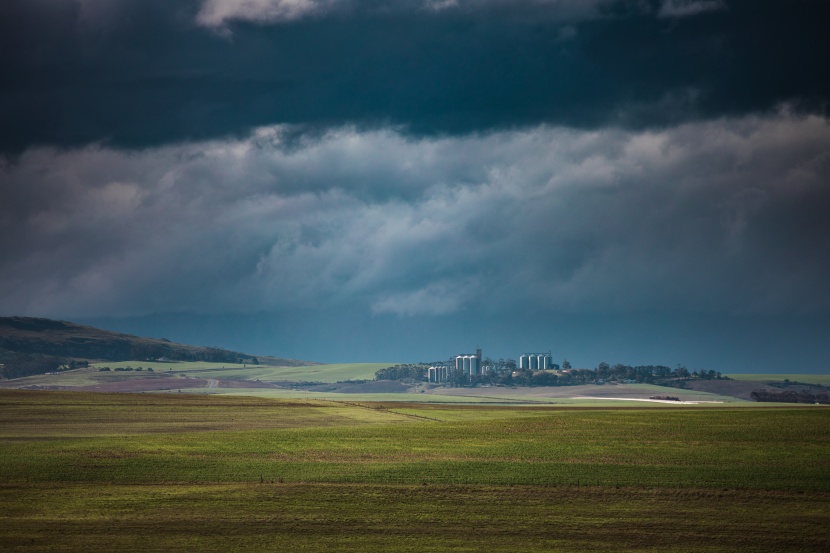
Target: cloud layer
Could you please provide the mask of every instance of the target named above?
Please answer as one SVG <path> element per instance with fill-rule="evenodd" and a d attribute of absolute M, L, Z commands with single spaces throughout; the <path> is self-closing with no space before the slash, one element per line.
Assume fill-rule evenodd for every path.
<path fill-rule="evenodd" d="M 440 136 L 528 128 L 543 124 L 588 129 L 612 126 L 635 130 L 724 117 L 775 113 L 784 103 L 804 114 L 828 115 L 830 80 L 819 52 L 830 51 L 830 36 L 824 23 L 830 19 L 830 4 L 821 0 L 643 1 L 549 1 L 367 2 L 340 0 L 251 0 L 228 2 L 129 0 L 115 3 L 98 0 L 6 1 L 0 5 L 0 60 L 4 68 L 4 85 L 0 90 L 0 152 L 14 155 L 39 144 L 76 147 L 97 142 L 127 149 L 246 136 L 255 128 L 270 125 L 300 125 L 320 130 L 349 126 L 378 129 L 391 126 L 410 136 Z"/>
<path fill-rule="evenodd" d="M 484 11 L 524 11 L 531 10 L 544 15 L 546 19 L 565 21 L 575 21 L 599 17 L 599 7 L 610 2 L 599 0 L 403 0 L 381 1 L 329 0 L 204 0 L 201 4 L 196 19 L 199 24 L 211 28 L 222 27 L 226 29 L 229 24 L 242 21 L 264 24 L 285 23 L 307 18 L 334 16 L 340 17 L 361 14 L 377 15 L 418 13 L 440 15 L 444 12 L 467 14 Z M 699 4 L 710 4 L 715 2 L 693 2 L 691 6 L 672 4 L 667 10 L 676 12 L 693 13 L 700 11 Z M 667 3 L 677 3 L 677 0 L 667 0 Z M 641 6 L 647 11 L 647 6 Z"/>
<path fill-rule="evenodd" d="M 195 143 L 130 152 L 95 146 L 69 150 L 33 149 L 1 168 L 0 303 L 7 312 L 38 314 L 127 315 L 179 310 L 226 311 L 355 304 L 378 313 L 409 315 L 449 314 L 474 308 L 506 313 L 531 308 L 570 312 L 665 310 L 744 313 L 826 312 L 830 307 L 830 227 L 826 215 L 830 200 L 830 127 L 822 118 L 779 113 L 773 116 L 734 118 L 648 131 L 586 131 L 544 126 L 526 130 L 456 137 L 414 139 L 390 130 L 333 129 L 319 135 L 297 135 L 290 126 L 264 127 L 244 139 Z"/>
<path fill-rule="evenodd" d="M 734 354 L 748 366 L 778 367 L 792 353 L 811 367 L 827 359 L 830 266 L 830 77 L 822 54 L 830 50 L 830 4 L 824 0 L 284 0 L 4 0 L 0 6 L 0 314 L 140 320 L 151 330 L 165 324 L 241 341 L 258 335 L 256 350 L 315 359 L 320 348 L 340 344 L 326 359 L 372 352 L 420 351 L 483 339 L 510 355 L 518 342 L 536 350 L 555 334 L 580 347 L 585 360 L 614 350 L 650 363 L 672 351 L 700 352 L 702 340 L 714 343 L 708 359 Z"/>

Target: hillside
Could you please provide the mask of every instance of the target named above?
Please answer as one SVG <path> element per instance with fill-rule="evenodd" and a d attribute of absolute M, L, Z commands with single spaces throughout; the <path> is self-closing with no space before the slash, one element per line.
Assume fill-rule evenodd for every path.
<path fill-rule="evenodd" d="M 175 343 L 165 339 L 147 338 L 113 332 L 69 322 L 41 318 L 19 317 L 0 317 L 0 361 L 3 377 L 15 377 L 36 374 L 55 370 L 60 366 L 79 361 L 121 361 L 140 360 L 199 361 L 223 363 L 247 363 L 280 366 L 303 366 L 316 364 L 311 362 L 254 355 L 212 347 L 196 346 Z"/>

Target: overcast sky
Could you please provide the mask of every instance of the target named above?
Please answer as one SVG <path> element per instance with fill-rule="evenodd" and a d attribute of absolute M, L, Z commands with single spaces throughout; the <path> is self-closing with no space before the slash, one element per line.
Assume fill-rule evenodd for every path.
<path fill-rule="evenodd" d="M 516 358 L 523 350 L 546 351 L 586 368 L 605 362 L 678 364 L 727 372 L 826 371 L 830 350 L 830 80 L 826 65 L 830 4 L 822 0 L 189 0 L 5 0 L 0 6 L 0 314 L 55 317 L 168 339 L 320 361 L 412 361 L 440 359 L 482 347 L 486 356 Z"/>

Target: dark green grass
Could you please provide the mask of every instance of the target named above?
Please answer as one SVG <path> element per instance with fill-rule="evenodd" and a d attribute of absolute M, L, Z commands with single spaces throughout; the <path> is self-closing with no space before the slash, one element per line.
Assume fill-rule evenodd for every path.
<path fill-rule="evenodd" d="M 0 486 L 0 520 L 11 521 L 0 529 L 0 546 L 5 551 L 125 551 L 413 551 L 655 551 L 702 552 L 713 551 L 826 551 L 830 541 L 827 526 L 826 495 L 777 492 L 734 492 L 557 487 L 419 486 L 374 485 L 264 484 L 177 485 L 46 485 Z"/>
<path fill-rule="evenodd" d="M 276 401 L 254 398 L 171 395 L 120 395 L 0 391 L 0 550 L 153 550 L 472 551 L 827 551 L 830 535 L 830 412 L 823 407 L 773 408 L 582 409 L 549 407 L 428 406 L 411 404 L 344 405 L 331 402 Z"/>

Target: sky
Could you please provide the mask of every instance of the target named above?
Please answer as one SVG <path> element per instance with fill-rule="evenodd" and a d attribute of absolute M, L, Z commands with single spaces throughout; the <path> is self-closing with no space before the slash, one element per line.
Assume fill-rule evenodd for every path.
<path fill-rule="evenodd" d="M 410 362 L 440 360 L 481 347 L 485 356 L 516 359 L 523 351 L 547 352 L 580 368 L 608 363 L 681 365 L 727 372 L 826 372 L 830 353 L 830 74 L 826 67 L 830 5 L 824 0 L 231 0 L 3 0 L 0 17 L 0 313 L 64 319 L 147 336 L 320 362 Z"/>

